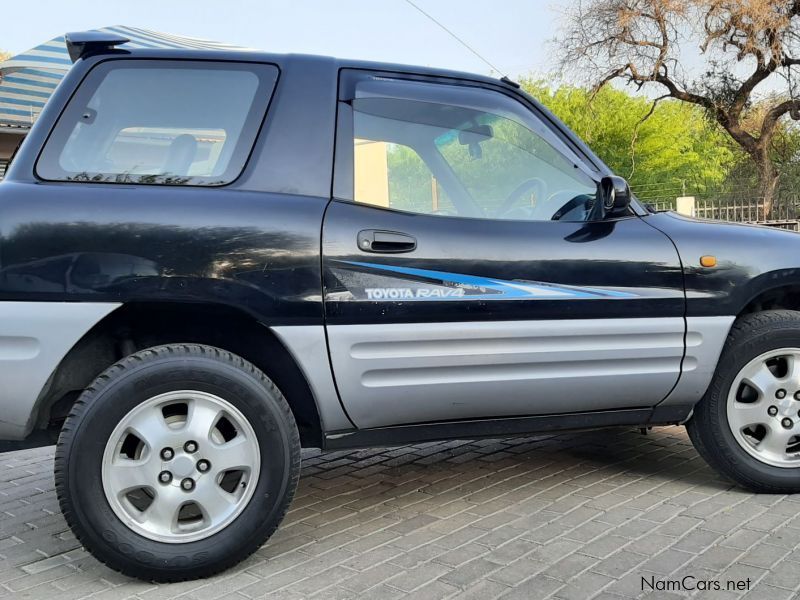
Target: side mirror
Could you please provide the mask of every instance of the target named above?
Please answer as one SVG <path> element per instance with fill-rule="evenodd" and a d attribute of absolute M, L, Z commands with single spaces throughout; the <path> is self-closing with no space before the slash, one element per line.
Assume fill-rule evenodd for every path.
<path fill-rule="evenodd" d="M 599 183 L 598 198 L 602 207 L 602 218 L 613 218 L 627 215 L 631 200 L 631 192 L 628 183 L 624 178 L 616 176 L 606 176 Z"/>

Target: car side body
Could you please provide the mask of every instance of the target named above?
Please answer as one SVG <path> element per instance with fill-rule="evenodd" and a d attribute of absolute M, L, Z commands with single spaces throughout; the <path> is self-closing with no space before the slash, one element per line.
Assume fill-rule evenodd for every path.
<path fill-rule="evenodd" d="M 430 223 L 402 212 L 365 208 L 334 188 L 335 157 L 337 118 L 343 123 L 340 81 L 358 76 L 486 90 L 517 102 L 563 139 L 600 175 L 611 173 L 585 145 L 535 101 L 510 83 L 463 73 L 299 55 L 118 49 L 81 59 L 62 82 L 17 155 L 0 190 L 0 320 L 6 352 L 0 362 L 4 393 L 0 438 L 21 441 L 59 422 L 76 393 L 119 356 L 120 347 L 136 348 L 177 334 L 182 339 L 232 344 L 259 365 L 262 348 L 282 353 L 287 367 L 277 384 L 294 390 L 303 441 L 309 445 L 331 447 L 614 425 L 644 426 L 684 421 L 705 392 L 734 318 L 755 307 L 797 307 L 800 278 L 792 247 L 800 242 L 793 233 L 729 224 L 701 222 L 669 214 L 651 214 L 636 205 L 631 216 L 613 223 L 495 223 L 489 237 L 481 220 L 439 218 Z M 241 175 L 221 188 L 43 181 L 34 166 L 65 105 L 93 67 L 118 60 L 225 62 L 274 65 L 279 72 L 268 110 Z M 527 301 L 431 299 L 424 312 L 406 298 L 337 302 L 337 268 L 347 263 L 376 278 L 376 268 L 437 268 L 454 274 L 508 281 L 527 279 L 558 285 L 633 288 L 632 296 Z M 412 257 L 366 257 L 355 245 L 355 232 L 370 228 L 397 231 L 413 228 L 420 242 Z M 380 339 L 408 345 L 409 354 L 381 358 Z M 363 367 L 351 355 L 357 344 L 375 347 L 374 363 Z M 539 352 L 556 353 L 545 374 L 532 372 Z M 437 340 L 465 330 L 461 346 L 456 334 L 450 351 L 435 348 Z M 417 382 L 413 365 L 392 370 L 402 359 L 427 362 Z M 526 241 L 529 226 L 551 228 L 545 239 Z M 517 395 L 513 402 L 480 401 L 494 393 Z M 701 267 L 699 258 L 712 253 L 719 260 L 716 269 Z M 389 376 L 370 387 L 360 382 L 375 371 Z M 399 415 L 391 402 L 405 396 L 408 415 Z M 476 362 L 473 339 L 490 340 L 482 348 Z M 521 390 L 535 380 L 539 391 L 532 397 Z M 534 260 L 546 255 L 546 245 L 555 250 L 557 260 Z M 441 393 L 443 402 L 430 402 L 430 393 Z M 420 275 L 393 272 L 399 280 Z M 431 250 L 432 239 L 448 250 Z M 567 380 L 578 387 L 564 395 Z M 477 244 L 483 257 L 470 256 Z"/>

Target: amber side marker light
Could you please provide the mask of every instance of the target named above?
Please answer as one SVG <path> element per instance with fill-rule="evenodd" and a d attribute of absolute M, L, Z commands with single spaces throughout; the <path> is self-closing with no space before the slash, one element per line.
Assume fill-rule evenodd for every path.
<path fill-rule="evenodd" d="M 700 261 L 701 266 L 706 267 L 715 267 L 717 264 L 717 260 L 715 256 L 705 255 L 706 256 L 701 256 Z"/>

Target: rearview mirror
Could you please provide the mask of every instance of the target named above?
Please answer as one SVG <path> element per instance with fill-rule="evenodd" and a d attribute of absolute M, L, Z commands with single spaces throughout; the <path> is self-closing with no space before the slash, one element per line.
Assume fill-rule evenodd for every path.
<path fill-rule="evenodd" d="M 460 144 L 468 146 L 470 155 L 474 159 L 480 159 L 482 155 L 481 143 L 493 137 L 493 130 L 491 126 L 487 125 L 476 125 L 467 129 L 463 129 L 459 131 L 458 140 Z"/>
<path fill-rule="evenodd" d="M 493 128 L 489 125 L 476 125 L 468 128 L 459 130 L 458 138 L 460 145 L 470 145 L 476 143 L 481 143 L 493 137 Z"/>

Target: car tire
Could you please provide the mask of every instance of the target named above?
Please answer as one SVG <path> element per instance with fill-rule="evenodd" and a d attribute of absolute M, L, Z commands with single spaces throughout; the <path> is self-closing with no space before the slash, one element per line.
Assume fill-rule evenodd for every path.
<path fill-rule="evenodd" d="M 686 426 L 690 438 L 698 452 L 711 466 L 745 488 L 756 492 L 785 494 L 800 492 L 800 378 L 800 311 L 774 310 L 747 315 L 737 320 L 731 330 L 710 385 Z"/>
<path fill-rule="evenodd" d="M 170 582 L 206 577 L 235 565 L 259 548 L 279 526 L 294 495 L 300 471 L 300 440 L 292 412 L 283 395 L 265 374 L 243 359 L 222 349 L 196 344 L 172 344 L 145 349 L 119 361 L 99 376 L 77 399 L 60 433 L 55 458 L 55 483 L 62 514 L 80 542 L 100 561 L 127 575 L 149 581 Z"/>

